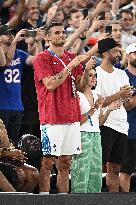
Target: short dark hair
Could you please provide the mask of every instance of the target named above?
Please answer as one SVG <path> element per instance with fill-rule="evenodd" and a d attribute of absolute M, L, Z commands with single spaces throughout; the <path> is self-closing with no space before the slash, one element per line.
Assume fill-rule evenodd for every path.
<path fill-rule="evenodd" d="M 44 27 L 45 31 L 46 34 L 50 33 L 51 28 L 55 27 L 56 26 L 63 26 L 63 24 L 59 22 L 51 22 L 49 25 Z"/>
<path fill-rule="evenodd" d="M 111 21 L 109 25 L 111 26 L 115 25 L 119 25 L 122 29 L 122 27 L 119 21 Z"/>
<path fill-rule="evenodd" d="M 120 14 L 122 19 L 122 13 L 125 13 L 130 14 L 133 18 L 133 12 L 131 10 L 127 9 L 122 9 L 124 10 L 121 10 Z"/>
<path fill-rule="evenodd" d="M 84 12 L 82 10 L 73 8 L 70 12 L 69 15 L 69 19 L 71 19 L 71 15 L 74 13 L 76 13 L 80 11 L 82 13 Z"/>

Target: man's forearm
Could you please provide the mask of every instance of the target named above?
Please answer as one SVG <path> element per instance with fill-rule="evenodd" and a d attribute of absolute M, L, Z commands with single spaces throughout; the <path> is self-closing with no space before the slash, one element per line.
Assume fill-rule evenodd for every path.
<path fill-rule="evenodd" d="M 117 100 L 121 99 L 120 92 L 118 92 L 110 96 L 105 97 L 104 103 L 103 103 L 102 107 L 107 107 L 108 106 L 113 102 Z"/>
<path fill-rule="evenodd" d="M 65 50 L 67 50 L 72 46 L 76 39 L 80 36 L 83 31 L 84 33 L 85 27 L 84 28 L 81 26 L 76 30 L 75 31 L 75 32 L 67 38 L 66 43 L 64 45 Z"/>
<path fill-rule="evenodd" d="M 47 77 L 42 80 L 43 83 L 49 91 L 53 91 L 61 85 L 66 79 L 69 75 L 71 71 L 74 67 L 73 63 L 71 66 L 71 64 L 72 60 L 67 66 L 65 66 L 63 70 L 59 73 L 53 76 L 47 78 Z"/>
<path fill-rule="evenodd" d="M 77 76 L 76 79 L 76 89 L 81 92 L 84 92 L 85 87 L 87 83 L 87 79 L 85 73 L 84 75 L 84 72 L 82 76 Z"/>
<path fill-rule="evenodd" d="M 32 51 L 31 53 L 29 52 L 30 55 L 28 57 L 26 61 L 26 64 L 29 65 L 33 65 L 33 61 L 35 56 L 39 53 L 43 51 L 42 42 L 40 41 L 35 40 L 35 45 L 30 46 L 32 45 L 29 45 L 29 51 Z M 33 47 L 35 46 L 35 49 L 33 50 Z"/>
<path fill-rule="evenodd" d="M 49 91 L 53 91 L 57 88 L 65 81 L 69 74 L 66 68 L 64 68 L 61 72 L 55 75 L 48 78 L 47 77 L 42 80 L 42 81 L 45 86 Z"/>
<path fill-rule="evenodd" d="M 84 64 L 85 65 L 91 58 L 93 56 L 97 53 L 98 49 L 98 44 L 96 43 L 86 54 L 87 56 L 88 54 L 88 56 L 84 62 L 81 64 Z"/>
<path fill-rule="evenodd" d="M 4 53 L 0 45 L 0 66 L 5 66 L 6 62 L 5 54 Z"/>
<path fill-rule="evenodd" d="M 112 5 L 112 12 L 115 14 L 117 14 L 119 9 L 120 4 L 120 0 L 116 1 L 117 0 L 113 0 Z"/>
<path fill-rule="evenodd" d="M 110 108 L 109 110 L 107 106 L 105 113 L 104 111 L 104 114 L 101 110 L 101 114 L 99 116 L 99 126 L 102 126 L 104 124 L 108 117 L 111 111 Z"/>
<path fill-rule="evenodd" d="M 42 14 L 43 14 L 47 13 L 48 9 L 49 9 L 53 2 L 53 0 L 49 0 L 46 2 L 41 4 L 40 6 L 40 10 Z"/>
<path fill-rule="evenodd" d="M 35 40 L 36 49 L 35 54 L 36 55 L 40 52 L 44 51 L 43 50 L 42 43 L 43 42 Z"/>
<path fill-rule="evenodd" d="M 10 21 L 8 23 L 8 27 L 12 29 L 16 27 L 21 21 L 25 10 L 25 0 L 20 0 L 16 8 L 16 10 L 14 15 Z"/>
<path fill-rule="evenodd" d="M 14 39 L 10 46 L 7 53 L 6 54 L 6 65 L 9 65 L 12 61 L 15 53 L 16 47 L 17 42 L 15 42 Z"/>

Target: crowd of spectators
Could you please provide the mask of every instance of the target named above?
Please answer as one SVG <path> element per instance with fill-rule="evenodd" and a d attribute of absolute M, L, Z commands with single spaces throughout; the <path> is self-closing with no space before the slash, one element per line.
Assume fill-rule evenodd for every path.
<path fill-rule="evenodd" d="M 60 174 L 58 177 L 60 183 L 58 185 L 60 192 L 68 192 L 68 183 L 64 188 L 66 176 L 60 180 L 61 176 L 59 166 L 59 162 L 43 160 L 42 165 L 40 156 L 36 164 L 34 159 L 26 159 L 26 153 L 19 147 L 22 137 L 28 134 L 41 138 L 40 124 L 44 124 L 39 115 L 44 116 L 41 112 L 38 98 L 42 97 L 40 89 L 36 79 L 43 75 L 42 71 L 43 67 L 40 54 L 44 51 L 50 52 L 49 47 L 53 48 L 53 38 L 49 37 L 49 31 L 54 28 L 53 23 L 64 28 L 66 40 L 64 38 L 63 49 L 70 54 L 71 62 L 67 62 L 69 75 L 74 67 L 80 68 L 75 75 L 82 74 L 78 88 L 79 92 L 81 115 L 81 139 L 83 154 L 79 151 L 79 155 L 73 157 L 71 169 L 69 164 L 67 169 L 68 177 L 71 170 L 71 184 L 73 193 L 101 192 L 102 169 L 107 173 L 106 178 L 106 184 L 109 192 L 115 192 L 124 191 L 129 192 L 130 188 L 130 179 L 135 170 L 136 160 L 132 160 L 136 154 L 136 133 L 135 129 L 136 123 L 136 102 L 135 98 L 136 80 L 136 0 L 26 0 L 2 0 L 0 3 L 0 172 L 0 190 L 10 192 L 34 192 L 37 185 L 36 193 L 48 193 L 50 188 L 45 171 L 50 177 L 51 165 L 55 162 L 54 170 Z M 54 92 L 54 87 L 48 87 L 49 82 L 43 79 L 40 79 L 49 92 Z M 69 122 L 58 123 L 55 119 L 60 116 L 58 112 L 58 116 L 51 121 L 44 123 L 55 124 L 61 124 Z M 45 64 L 48 68 L 52 53 L 47 57 Z M 67 165 L 71 158 L 63 160 Z M 42 131 L 45 135 L 46 128 L 42 126 Z M 62 76 L 54 76 L 58 78 L 61 82 Z M 89 129 L 89 123 L 93 123 L 93 125 Z M 52 116 L 48 110 L 46 114 Z M 64 92 L 61 98 L 65 98 Z M 101 148 L 101 137 L 102 139 L 102 151 Z M 57 65 L 59 62 L 52 62 Z M 82 67 L 83 72 L 79 72 Z M 48 77 L 50 72 L 46 72 Z M 83 87 L 85 81 L 87 85 Z M 88 141 L 92 138 L 94 141 Z M 43 150 L 45 155 L 45 146 Z M 47 166 L 50 162 L 50 168 Z M 40 182 L 40 191 L 38 186 Z M 95 89 L 94 94 L 92 89 Z M 49 104 L 53 103 L 48 101 Z"/>

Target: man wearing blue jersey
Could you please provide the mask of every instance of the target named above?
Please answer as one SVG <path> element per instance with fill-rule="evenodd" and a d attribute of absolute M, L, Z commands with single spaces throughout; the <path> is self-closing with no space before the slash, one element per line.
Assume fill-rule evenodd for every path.
<path fill-rule="evenodd" d="M 0 45 L 2 48 L 5 54 L 6 58 L 6 66 L 0 67 L 0 117 L 4 123 L 8 133 L 10 139 L 14 142 L 17 147 L 18 143 L 18 138 L 20 130 L 22 115 L 23 107 L 21 97 L 21 80 L 23 64 L 25 64 L 29 65 L 33 63 L 33 60 L 34 56 L 31 56 L 27 53 L 21 50 L 16 49 L 16 43 L 24 39 L 25 37 L 26 30 L 22 29 L 16 34 L 15 39 L 13 35 L 9 30 L 5 35 L 0 35 Z M 37 53 L 39 46 L 39 42 L 37 42 Z"/>
<path fill-rule="evenodd" d="M 135 88 L 135 92 L 134 92 L 132 97 L 127 100 L 129 101 L 125 103 L 127 111 L 127 119 L 129 123 L 128 137 L 127 148 L 127 154 L 125 162 L 121 169 L 120 178 L 120 185 L 121 191 L 125 192 L 129 192 L 130 187 L 130 183 L 131 175 L 135 170 L 136 166 L 136 43 L 132 43 L 127 47 L 126 51 L 128 63 L 128 68 L 125 70 L 129 78 L 130 84 L 132 86 Z"/>

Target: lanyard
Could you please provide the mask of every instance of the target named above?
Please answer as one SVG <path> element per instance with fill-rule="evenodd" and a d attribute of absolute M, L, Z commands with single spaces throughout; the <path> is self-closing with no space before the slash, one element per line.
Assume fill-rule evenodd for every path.
<path fill-rule="evenodd" d="M 57 58 L 68 71 L 70 76 L 74 81 L 75 79 L 71 72 L 67 67 L 66 64 L 61 60 L 63 59 L 60 59 L 58 55 L 55 53 L 49 48 L 47 49 L 49 53 Z M 71 61 L 70 57 L 69 60 Z"/>
<path fill-rule="evenodd" d="M 54 56 L 61 62 L 64 67 L 64 69 L 65 67 L 68 72 L 71 78 L 72 84 L 72 93 L 74 98 L 78 97 L 77 96 L 76 87 L 75 83 L 75 79 L 71 72 L 66 65 L 62 60 L 63 59 L 60 59 L 58 55 L 55 53 L 49 48 L 47 49 L 50 54 Z M 71 61 L 70 57 L 69 60 Z"/>

